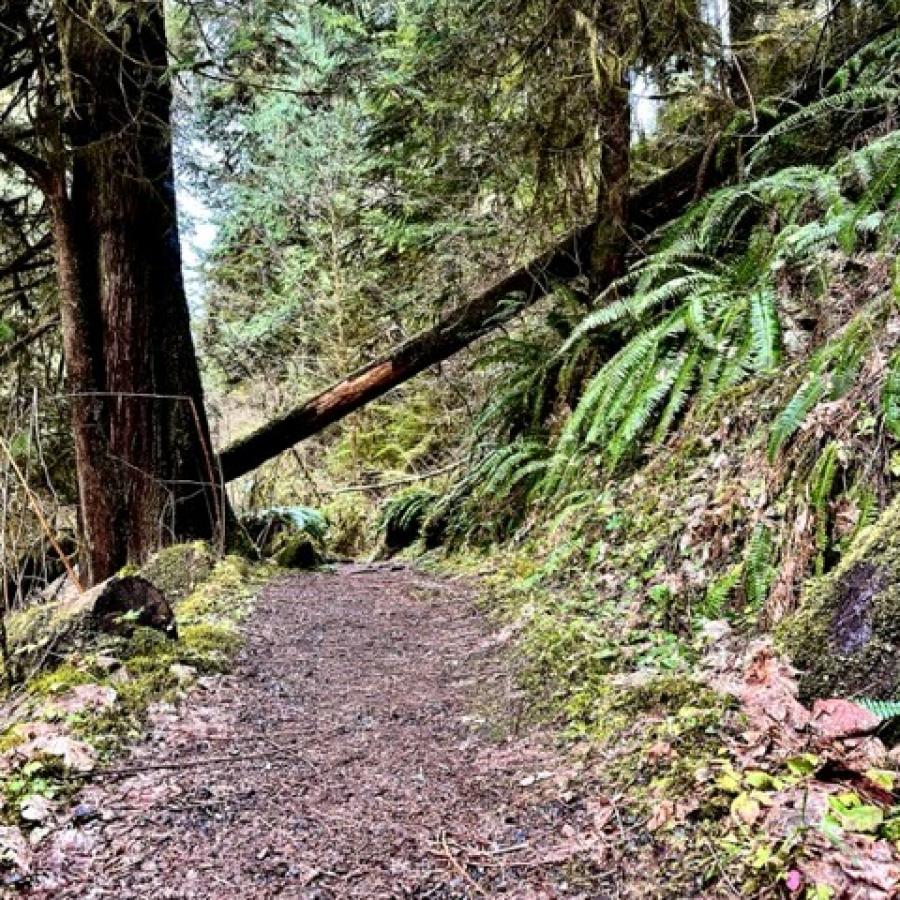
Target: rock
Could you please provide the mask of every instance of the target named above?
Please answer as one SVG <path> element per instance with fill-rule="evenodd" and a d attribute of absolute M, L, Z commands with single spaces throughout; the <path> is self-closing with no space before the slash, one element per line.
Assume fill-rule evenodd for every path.
<path fill-rule="evenodd" d="M 32 870 L 32 854 L 27 839 L 18 827 L 10 826 L 0 826 L 0 869 L 3 873 L 5 884 L 15 884 L 17 879 L 22 879 L 28 876 Z"/>
<path fill-rule="evenodd" d="M 140 576 L 128 576 L 120 578 L 113 578 L 104 583 L 93 604 L 91 619 L 97 630 L 129 637 L 137 626 L 153 628 L 172 638 L 177 637 L 174 613 L 165 595 L 148 580 Z"/>
<path fill-rule="evenodd" d="M 93 666 L 100 671 L 106 673 L 111 673 L 118 670 L 122 665 L 121 660 L 114 656 L 106 654 L 100 654 L 93 659 Z"/>
<path fill-rule="evenodd" d="M 10 614 L 7 619 L 7 631 L 12 651 L 13 671 L 24 674 L 46 659 L 50 646 L 55 654 L 62 655 L 74 645 L 82 641 L 85 630 L 98 630 L 130 637 L 137 625 L 153 628 L 172 638 L 177 637 L 174 614 L 166 596 L 149 581 L 139 575 L 112 578 L 82 593 L 71 583 L 59 592 L 57 600 Z M 114 657 L 106 657 L 101 665 L 109 665 L 111 670 L 117 668 Z"/>
<path fill-rule="evenodd" d="M 288 508 L 266 510 L 246 517 L 241 521 L 241 525 L 261 556 L 272 558 L 278 565 L 289 568 L 312 568 L 324 562 L 324 548 L 321 535 L 310 527 L 304 527 L 303 523 L 312 521 L 313 517 L 294 515 L 296 511 Z"/>
<path fill-rule="evenodd" d="M 81 684 L 70 689 L 52 701 L 52 706 L 65 714 L 75 714 L 90 710 L 100 710 L 110 707 L 116 702 L 117 694 L 113 688 L 98 684 Z"/>
<path fill-rule="evenodd" d="M 73 823 L 82 824 L 94 820 L 99 816 L 99 812 L 96 806 L 88 802 L 80 802 L 71 810 L 71 819 Z"/>
<path fill-rule="evenodd" d="M 122 665 L 114 670 L 109 677 L 109 681 L 118 685 L 124 684 L 131 680 L 131 677 L 127 668 L 125 665 Z"/>
<path fill-rule="evenodd" d="M 801 671 L 801 697 L 808 698 L 857 693 L 888 700 L 900 695 L 900 498 L 896 498 L 887 508 L 875 524 L 863 531 L 832 573 L 808 583 L 798 611 L 779 626 L 779 642 Z"/>
<path fill-rule="evenodd" d="M 176 678 L 180 685 L 185 685 L 193 683 L 197 678 L 198 671 L 195 667 L 188 665 L 174 663 L 169 667 L 169 672 Z"/>
<path fill-rule="evenodd" d="M 875 714 L 851 701 L 836 698 L 814 701 L 811 724 L 814 729 L 825 738 L 836 740 L 872 733 L 880 726 L 881 720 Z"/>
<path fill-rule="evenodd" d="M 41 823 L 49 821 L 53 818 L 54 811 L 53 806 L 47 798 L 39 794 L 31 794 L 22 799 L 19 805 L 19 813 L 21 818 L 25 821 L 31 823 Z"/>
<path fill-rule="evenodd" d="M 295 568 L 306 569 L 315 567 L 323 561 L 321 552 L 312 538 L 307 535 L 301 533 L 282 535 L 275 544 L 273 557 L 274 561 L 280 566 L 287 568 Z"/>
<path fill-rule="evenodd" d="M 160 550 L 142 565 L 139 573 L 163 592 L 169 598 L 177 600 L 188 594 L 211 574 L 215 561 L 215 556 L 210 546 L 203 542 L 193 542 L 174 545 Z"/>
<path fill-rule="evenodd" d="M 95 753 L 89 745 L 63 734 L 57 733 L 44 733 L 14 748 L 17 757 L 27 760 L 32 760 L 43 756 L 55 757 L 59 759 L 65 768 L 71 771 L 82 773 L 91 772 L 95 766 Z"/>

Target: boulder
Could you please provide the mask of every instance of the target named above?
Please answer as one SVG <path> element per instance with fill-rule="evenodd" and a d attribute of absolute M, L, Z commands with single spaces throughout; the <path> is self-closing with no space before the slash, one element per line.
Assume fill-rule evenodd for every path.
<path fill-rule="evenodd" d="M 136 575 L 114 577 L 82 593 L 71 582 L 55 588 L 55 599 L 9 614 L 6 624 L 11 656 L 12 675 L 17 678 L 24 677 L 48 658 L 51 651 L 56 656 L 93 634 L 104 633 L 128 636 L 139 626 L 153 628 L 173 639 L 178 637 L 173 609 L 166 596 L 146 578 Z"/>
<path fill-rule="evenodd" d="M 178 637 L 173 609 L 164 594 L 143 576 L 113 577 L 93 590 L 96 592 L 89 618 L 97 630 L 108 633 L 130 636 L 138 626 L 156 629 L 173 639 Z"/>

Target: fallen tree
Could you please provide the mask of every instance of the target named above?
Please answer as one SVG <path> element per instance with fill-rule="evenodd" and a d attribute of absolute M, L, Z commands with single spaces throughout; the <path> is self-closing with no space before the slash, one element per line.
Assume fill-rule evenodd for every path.
<path fill-rule="evenodd" d="M 219 458 L 225 482 L 234 480 L 443 360 L 514 318 L 550 292 L 556 284 L 573 279 L 583 272 L 595 223 L 591 222 L 570 231 L 549 250 L 478 292 L 444 316 L 435 326 L 414 336 L 388 354 L 365 365 L 323 391 L 222 450 Z M 629 199 L 630 239 L 637 241 L 683 212 L 692 199 L 710 188 L 721 184 L 734 170 L 737 142 L 724 153 L 714 147 L 694 156 L 636 192 Z"/>

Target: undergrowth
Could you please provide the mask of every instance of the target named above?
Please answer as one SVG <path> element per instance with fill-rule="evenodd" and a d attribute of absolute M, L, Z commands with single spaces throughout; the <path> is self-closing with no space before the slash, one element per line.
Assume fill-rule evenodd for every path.
<path fill-rule="evenodd" d="M 151 703 L 177 700 L 199 676 L 225 671 L 240 643 L 239 624 L 250 609 L 253 594 L 271 574 L 271 567 L 250 564 L 242 557 L 231 555 L 214 562 L 205 546 L 196 544 L 173 547 L 161 552 L 140 571 L 165 587 L 174 607 L 179 636 L 175 641 L 153 629 L 139 627 L 128 637 L 84 634 L 59 664 L 34 677 L 5 701 L 12 714 L 0 737 L 0 750 L 4 764 L 0 790 L 6 800 L 2 815 L 8 822 L 19 824 L 21 805 L 36 794 L 55 801 L 78 789 L 93 768 L 111 760 L 124 745 L 142 736 Z M 78 704 L 73 712 L 66 712 L 68 698 L 78 686 L 87 686 L 102 702 Z M 78 759 L 90 761 L 80 773 Z"/>

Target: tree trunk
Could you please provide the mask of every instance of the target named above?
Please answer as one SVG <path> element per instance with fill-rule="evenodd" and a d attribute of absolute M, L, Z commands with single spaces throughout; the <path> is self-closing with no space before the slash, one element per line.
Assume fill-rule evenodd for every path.
<path fill-rule="evenodd" d="M 128 561 L 139 561 L 160 545 L 175 540 L 210 537 L 223 525 L 224 499 L 213 468 L 208 429 L 182 277 L 175 204 L 170 125 L 171 91 L 168 81 L 163 3 L 154 1 L 128 7 L 58 0 L 55 6 L 69 118 L 67 129 L 72 145 L 70 170 L 57 173 L 50 196 L 57 260 L 64 347 L 72 404 L 82 526 L 86 542 L 90 582 L 102 581 Z"/>
<path fill-rule="evenodd" d="M 631 136 L 630 87 L 628 77 L 623 75 L 621 79 L 607 87 L 599 105 L 599 127 L 602 135 L 596 220 L 591 246 L 589 275 L 592 292 L 594 296 L 625 273 L 628 248 L 628 219 L 630 176 L 630 148 Z"/>

